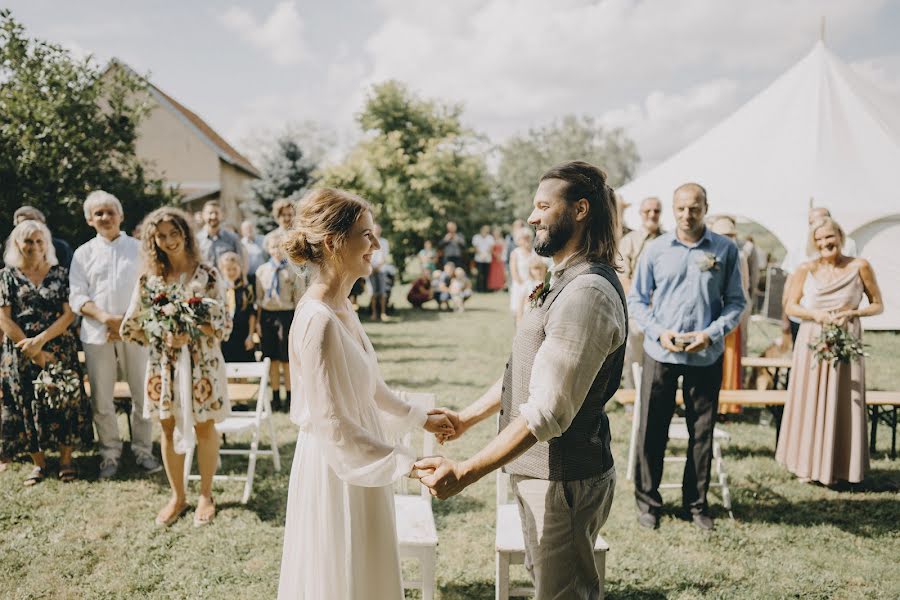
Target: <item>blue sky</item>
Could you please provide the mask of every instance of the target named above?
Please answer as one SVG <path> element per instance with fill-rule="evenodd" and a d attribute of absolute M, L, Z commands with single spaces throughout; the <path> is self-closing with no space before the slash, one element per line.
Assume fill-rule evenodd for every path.
<path fill-rule="evenodd" d="M 820 15 L 827 18 L 826 41 L 837 54 L 873 80 L 900 94 L 900 3 L 883 0 L 756 0 L 598 1 L 568 0 L 457 0 L 453 2 L 398 0 L 313 2 L 308 0 L 159 2 L 8 0 L 3 4 L 35 35 L 63 44 L 79 54 L 92 54 L 101 62 L 117 56 L 199 114 L 237 146 L 253 155 L 261 138 L 291 122 L 313 121 L 336 133 L 339 147 L 346 147 L 358 135 L 352 122 L 370 84 L 390 78 L 401 79 L 422 95 L 465 104 L 467 124 L 498 141 L 569 113 L 593 115 L 607 125 L 624 127 L 637 142 L 645 167 L 659 162 L 736 109 L 809 51 L 818 38 Z"/>

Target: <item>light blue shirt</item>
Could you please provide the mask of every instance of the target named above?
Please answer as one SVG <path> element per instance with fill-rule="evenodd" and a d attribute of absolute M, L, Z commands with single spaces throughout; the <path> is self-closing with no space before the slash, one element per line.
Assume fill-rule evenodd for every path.
<path fill-rule="evenodd" d="M 724 337 L 736 327 L 746 303 L 741 281 L 739 250 L 729 238 L 713 233 L 707 227 L 699 243 L 688 245 L 678 240 L 675 232 L 665 233 L 649 244 L 641 256 L 630 292 L 627 297 L 629 313 L 645 336 L 643 348 L 650 357 L 659 362 L 700 366 L 712 365 L 724 352 Z M 671 330 L 681 333 L 703 330 L 710 338 L 711 344 L 702 351 L 694 353 L 666 351 L 660 344 L 659 339 L 664 330 Z"/>

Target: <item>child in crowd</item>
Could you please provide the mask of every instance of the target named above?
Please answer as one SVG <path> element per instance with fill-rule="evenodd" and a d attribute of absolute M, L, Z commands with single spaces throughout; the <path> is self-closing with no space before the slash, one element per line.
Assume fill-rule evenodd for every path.
<path fill-rule="evenodd" d="M 451 292 L 450 287 L 455 269 L 455 265 L 452 261 L 445 263 L 443 270 L 436 270 L 434 273 L 435 281 L 433 285 L 435 292 L 435 297 L 438 302 L 438 310 L 445 309 L 452 310 L 450 305 L 451 297 Z"/>
<path fill-rule="evenodd" d="M 249 285 L 247 277 L 243 270 L 243 262 L 240 256 L 233 252 L 226 252 L 218 258 L 218 267 L 226 282 L 226 308 L 232 316 L 233 328 L 229 337 L 220 344 L 225 362 L 256 362 L 255 347 L 253 336 L 256 330 L 257 320 L 257 313 L 254 288 Z"/>
<path fill-rule="evenodd" d="M 464 312 L 464 303 L 472 294 L 472 284 L 462 267 L 455 268 L 453 277 L 449 285 L 449 289 L 453 308 L 458 312 Z"/>
<path fill-rule="evenodd" d="M 546 260 L 534 254 L 529 260 L 528 265 L 528 277 L 524 282 L 523 286 L 526 291 L 522 296 L 516 315 L 516 322 L 518 323 L 524 313 L 530 302 L 529 297 L 537 286 L 543 283 L 548 271 L 548 266 Z"/>
<path fill-rule="evenodd" d="M 257 319 L 261 333 L 261 348 L 263 357 L 270 357 L 270 382 L 273 394 L 272 399 L 273 410 L 288 410 L 291 402 L 291 383 L 288 368 L 288 337 L 295 308 L 307 286 L 306 278 L 295 271 L 289 266 L 282 249 L 284 234 L 276 230 L 266 237 L 266 249 L 271 259 L 259 267 L 256 274 L 256 299 L 258 310 Z M 285 400 L 283 406 L 280 393 L 282 373 L 284 378 Z"/>
<path fill-rule="evenodd" d="M 436 269 L 437 261 L 437 254 L 433 247 L 431 240 L 425 240 L 423 249 L 419 251 L 418 256 L 424 273 L 429 273 Z"/>
<path fill-rule="evenodd" d="M 432 299 L 432 284 L 428 271 L 423 270 L 417 279 L 413 283 L 408 294 L 407 299 L 414 308 L 421 309 L 423 304 Z"/>

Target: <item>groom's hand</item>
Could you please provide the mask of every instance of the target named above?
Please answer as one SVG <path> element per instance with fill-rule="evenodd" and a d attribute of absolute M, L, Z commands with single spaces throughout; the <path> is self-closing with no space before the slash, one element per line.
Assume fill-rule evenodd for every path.
<path fill-rule="evenodd" d="M 443 500 L 460 493 L 468 485 L 460 467 L 456 462 L 447 458 L 438 456 L 421 459 L 415 463 L 414 468 L 420 471 L 431 471 L 420 479 L 421 483 L 429 488 L 432 495 Z"/>
<path fill-rule="evenodd" d="M 457 412 L 447 408 L 436 408 L 429 411 L 429 414 L 442 414 L 446 416 L 453 428 L 452 433 L 437 433 L 436 438 L 440 444 L 460 438 L 467 428 L 467 426 L 461 419 Z"/>

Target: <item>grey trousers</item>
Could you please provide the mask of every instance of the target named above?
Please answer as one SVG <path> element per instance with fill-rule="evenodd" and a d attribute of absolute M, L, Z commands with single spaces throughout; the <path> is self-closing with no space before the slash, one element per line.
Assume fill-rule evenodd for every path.
<path fill-rule="evenodd" d="M 601 526 L 606 522 L 613 499 L 616 477 L 614 468 L 601 475 L 589 479 L 570 481 L 551 481 L 512 475 L 510 481 L 519 505 L 525 544 L 525 565 L 534 582 L 536 600 L 596 599 L 600 597 L 599 575 L 594 560 L 594 545 Z"/>
<path fill-rule="evenodd" d="M 152 454 L 152 421 L 144 417 L 145 374 L 148 357 L 147 350 L 143 347 L 133 343 L 119 341 L 102 344 L 83 344 L 86 365 L 91 388 L 91 396 L 94 422 L 99 439 L 101 458 L 119 461 L 123 445 L 118 426 L 114 403 L 114 388 L 119 370 L 124 371 L 132 396 L 131 424 L 132 434 L 132 451 L 137 456 Z"/>

